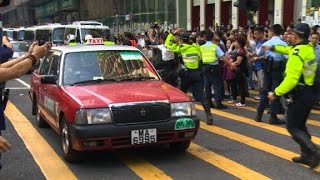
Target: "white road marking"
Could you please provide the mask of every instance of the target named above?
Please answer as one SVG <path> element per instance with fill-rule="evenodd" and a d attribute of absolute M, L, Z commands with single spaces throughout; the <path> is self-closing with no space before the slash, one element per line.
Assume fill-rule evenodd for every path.
<path fill-rule="evenodd" d="M 15 79 L 20 82 L 22 84 L 30 89 L 30 85 L 25 82 L 22 80 L 18 78 Z"/>
<path fill-rule="evenodd" d="M 25 87 L 6 87 L 6 89 L 15 90 L 28 90 L 31 88 Z"/>

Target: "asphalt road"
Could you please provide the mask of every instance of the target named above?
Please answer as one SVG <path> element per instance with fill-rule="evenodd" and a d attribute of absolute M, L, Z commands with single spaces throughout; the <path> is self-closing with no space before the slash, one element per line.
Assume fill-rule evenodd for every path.
<path fill-rule="evenodd" d="M 246 108 L 237 108 L 231 105 L 227 110 L 220 111 L 213 108 L 214 126 L 208 126 L 203 122 L 196 138 L 186 153 L 178 154 L 169 151 L 166 146 L 142 149 L 125 150 L 114 152 L 97 152 L 87 153 L 83 162 L 79 164 L 69 164 L 62 159 L 59 136 L 50 128 L 40 129 L 35 124 L 35 116 L 31 116 L 31 103 L 28 93 L 28 84 L 30 84 L 30 75 L 26 75 L 19 79 L 7 82 L 7 87 L 11 88 L 10 95 L 10 105 L 5 112 L 8 118 L 7 129 L 3 134 L 12 143 L 12 150 L 2 156 L 2 161 L 4 166 L 0 173 L 0 179 L 21 179 L 25 180 L 50 179 L 165 179 L 320 179 L 320 168 L 313 170 L 290 161 L 291 157 L 299 153 L 299 148 L 289 136 L 284 126 L 276 126 L 265 123 L 258 123 L 254 121 L 256 101 L 249 97 Z M 314 110 L 311 115 L 308 127 L 313 137 L 313 141 L 320 145 L 320 111 Z M 197 104 L 198 115 L 203 121 L 205 114 Z M 263 121 L 267 120 L 268 116 L 266 114 Z"/>

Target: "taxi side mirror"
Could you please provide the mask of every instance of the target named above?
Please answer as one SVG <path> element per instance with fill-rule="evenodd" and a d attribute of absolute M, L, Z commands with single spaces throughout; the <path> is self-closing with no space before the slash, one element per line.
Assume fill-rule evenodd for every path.
<path fill-rule="evenodd" d="M 57 84 L 57 76 L 55 75 L 42 75 L 40 81 L 42 84 Z"/>

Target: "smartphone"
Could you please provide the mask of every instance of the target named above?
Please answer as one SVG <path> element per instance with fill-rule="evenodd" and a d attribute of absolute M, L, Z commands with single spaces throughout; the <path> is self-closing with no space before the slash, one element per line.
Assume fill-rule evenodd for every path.
<path fill-rule="evenodd" d="M 38 45 L 41 46 L 45 44 L 46 43 L 44 38 L 42 37 L 40 37 L 38 41 Z"/>

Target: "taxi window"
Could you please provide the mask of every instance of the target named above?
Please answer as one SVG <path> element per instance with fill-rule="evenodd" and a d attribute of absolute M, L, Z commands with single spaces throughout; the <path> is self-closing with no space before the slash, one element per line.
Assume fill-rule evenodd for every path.
<path fill-rule="evenodd" d="M 53 55 L 51 51 L 50 54 L 46 56 L 41 64 L 40 70 L 39 73 L 41 75 L 48 75 L 50 68 L 50 64 L 53 58 Z"/>
<path fill-rule="evenodd" d="M 82 52 L 69 53 L 65 55 L 63 70 L 63 84 L 70 85 L 79 82 L 91 80 L 104 79 L 112 79 L 124 81 L 137 77 L 144 80 L 159 80 L 159 78 L 152 67 L 149 63 L 139 51 L 123 51 L 111 50 L 109 51 L 104 51 Z"/>
<path fill-rule="evenodd" d="M 60 56 L 56 55 L 53 55 L 52 62 L 50 64 L 50 69 L 48 74 L 51 75 L 58 75 L 59 73 L 59 68 Z"/>

